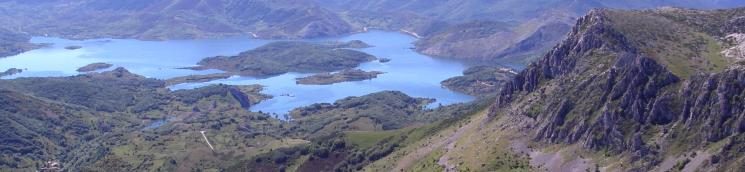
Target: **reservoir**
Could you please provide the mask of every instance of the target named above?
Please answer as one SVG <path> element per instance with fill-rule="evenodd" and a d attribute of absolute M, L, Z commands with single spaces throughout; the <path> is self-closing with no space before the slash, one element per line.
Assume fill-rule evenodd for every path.
<path fill-rule="evenodd" d="M 299 41 L 338 41 L 361 40 L 374 47 L 355 49 L 382 58 L 392 59 L 386 63 L 374 61 L 361 64 L 358 68 L 367 71 L 377 71 L 386 72 L 374 79 L 362 81 L 345 82 L 329 85 L 297 85 L 295 78 L 311 75 L 311 73 L 291 73 L 265 78 L 235 76 L 225 79 L 202 83 L 187 83 L 171 86 L 170 90 L 191 89 L 218 83 L 237 85 L 259 84 L 265 86 L 263 93 L 275 96 L 251 107 L 250 111 L 259 111 L 268 113 L 285 114 L 295 108 L 316 103 L 331 103 L 336 100 L 350 96 L 360 96 L 380 91 L 391 90 L 401 91 L 413 97 L 433 98 L 437 100 L 433 106 L 472 101 L 473 97 L 451 91 L 441 86 L 440 82 L 451 77 L 460 76 L 467 66 L 457 61 L 437 59 L 413 51 L 413 42 L 417 40 L 410 36 L 396 32 L 372 31 L 340 37 L 306 40 Z M 217 39 L 148 41 L 121 39 L 68 40 L 57 38 L 35 37 L 31 42 L 50 44 L 47 47 L 0 59 L 0 70 L 4 71 L 10 68 L 25 69 L 23 73 L 2 78 L 7 79 L 22 77 L 70 76 L 80 74 L 77 69 L 90 63 L 103 62 L 115 65 L 107 70 L 123 67 L 134 73 L 148 77 L 162 79 L 197 74 L 221 73 L 219 70 L 196 71 L 177 68 L 193 66 L 203 58 L 222 55 L 229 56 L 258 47 L 273 41 L 240 37 Z M 81 46 L 82 48 L 71 50 L 64 47 Z"/>

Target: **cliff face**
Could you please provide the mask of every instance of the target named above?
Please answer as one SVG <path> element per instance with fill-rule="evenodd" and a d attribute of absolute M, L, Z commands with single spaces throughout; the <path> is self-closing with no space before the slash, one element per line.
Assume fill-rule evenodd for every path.
<path fill-rule="evenodd" d="M 710 11 L 694 11 L 678 9 L 662 9 L 646 11 L 624 11 L 596 10 L 579 20 L 567 39 L 553 49 L 545 56 L 517 75 L 513 81 L 505 86 L 492 109 L 492 116 L 508 114 L 528 116 L 536 120 L 530 127 L 534 140 L 551 143 L 578 144 L 585 148 L 598 151 L 608 151 L 614 154 L 630 153 L 633 163 L 643 169 L 658 165 L 666 155 L 705 149 L 712 143 L 723 141 L 731 144 L 741 137 L 745 126 L 745 66 L 736 59 L 726 57 L 717 51 L 729 47 L 723 43 L 708 44 L 705 40 L 722 40 L 726 35 L 741 33 L 741 24 L 737 21 L 745 15 L 742 9 Z M 712 168 L 722 168 L 743 163 L 735 159 L 704 162 Z M 744 156 L 718 148 L 714 156 Z M 648 29 L 653 23 L 671 25 L 658 27 L 663 30 Z M 667 27 L 680 27 L 675 30 L 664 31 Z M 698 35 L 695 37 L 685 37 L 680 35 Z M 701 45 L 709 45 L 705 49 Z"/>

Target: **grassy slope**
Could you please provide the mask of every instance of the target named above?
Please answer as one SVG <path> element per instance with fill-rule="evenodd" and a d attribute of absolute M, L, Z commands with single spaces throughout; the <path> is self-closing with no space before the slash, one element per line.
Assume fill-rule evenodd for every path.
<path fill-rule="evenodd" d="M 680 12 L 655 12 L 651 11 L 631 12 L 621 12 L 611 11 L 610 18 L 613 27 L 617 29 L 630 39 L 634 46 L 639 47 L 644 54 L 653 58 L 664 65 L 676 75 L 682 78 L 687 78 L 696 73 L 700 72 L 713 73 L 720 72 L 725 69 L 730 61 L 724 58 L 720 52 L 723 50 L 722 43 L 716 40 L 723 35 L 717 35 L 717 31 L 713 30 L 683 21 L 676 20 L 676 18 L 686 18 L 690 16 L 683 9 L 670 9 L 673 10 L 680 10 Z M 721 15 L 714 12 L 703 12 L 713 15 Z M 718 20 L 712 16 L 710 20 Z"/>
<path fill-rule="evenodd" d="M 511 135 L 509 130 L 497 130 L 495 125 L 489 125 L 485 122 L 489 111 L 483 110 L 458 120 L 450 120 L 421 127 L 413 130 L 421 131 L 416 140 L 412 140 L 390 155 L 366 167 L 364 171 L 409 171 L 434 170 L 448 168 L 463 171 L 524 171 L 531 170 L 527 158 L 510 150 L 510 144 L 509 139 Z"/>

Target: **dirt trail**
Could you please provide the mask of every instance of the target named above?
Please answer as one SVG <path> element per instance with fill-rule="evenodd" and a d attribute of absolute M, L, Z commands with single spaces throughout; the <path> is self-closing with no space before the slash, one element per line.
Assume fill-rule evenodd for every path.
<path fill-rule="evenodd" d="M 447 137 L 440 137 L 432 136 L 428 139 L 429 141 L 412 152 L 405 155 L 405 156 L 398 160 L 396 166 L 391 170 L 397 172 L 412 166 L 420 160 L 424 158 L 428 155 L 433 151 L 439 148 L 445 148 L 445 154 L 438 160 L 438 164 L 445 167 L 445 171 L 457 171 L 455 165 L 448 163 L 448 159 L 447 152 L 455 148 L 455 144 L 458 139 L 461 138 L 464 133 L 475 126 L 482 117 L 486 115 L 486 110 L 474 116 L 474 117 L 479 119 L 474 119 L 469 123 L 458 128 L 454 131 L 451 129 L 438 133 L 444 135 L 450 133 Z"/>
<path fill-rule="evenodd" d="M 466 125 L 466 126 L 459 128 L 455 133 L 450 136 L 445 140 L 444 144 L 447 144 L 447 147 L 445 149 L 445 153 L 446 153 L 455 148 L 455 146 L 456 142 L 471 125 Z M 448 156 L 443 155 L 438 161 L 438 164 L 444 167 L 446 172 L 457 171 L 456 166 L 452 164 L 448 163 Z"/>
<path fill-rule="evenodd" d="M 527 140 L 518 140 L 520 139 L 511 141 L 511 149 L 515 152 L 521 154 L 528 154 L 531 158 L 530 162 L 531 166 L 540 168 L 536 171 L 554 171 L 577 172 L 581 172 L 589 170 L 593 170 L 594 164 L 588 159 L 583 158 L 575 156 L 564 156 L 567 155 L 574 155 L 575 148 L 570 147 L 554 152 L 545 152 L 535 149 L 527 147 Z"/>
<path fill-rule="evenodd" d="M 690 162 L 686 165 L 682 171 L 683 172 L 692 172 L 697 171 L 700 166 L 707 160 L 711 158 L 712 154 L 709 153 L 704 151 L 697 151 L 696 154 L 696 156 L 692 158 Z"/>
<path fill-rule="evenodd" d="M 663 161 L 654 171 L 661 172 L 670 171 L 674 168 L 676 164 L 685 160 L 685 159 L 689 159 L 689 161 L 684 167 L 681 171 L 684 172 L 690 172 L 697 171 L 700 166 L 707 160 L 711 158 L 711 154 L 705 151 L 695 151 L 696 155 L 695 157 L 689 157 L 687 153 L 679 156 L 672 156 L 666 157 Z"/>

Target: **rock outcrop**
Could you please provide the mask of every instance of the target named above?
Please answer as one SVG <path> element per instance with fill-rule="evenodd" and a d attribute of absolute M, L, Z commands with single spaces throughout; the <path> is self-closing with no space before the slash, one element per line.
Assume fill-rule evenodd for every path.
<path fill-rule="evenodd" d="M 517 75 L 502 91 L 492 109 L 492 115 L 526 115 L 536 120 L 530 127 L 535 140 L 551 143 L 578 144 L 587 149 L 598 151 L 608 151 L 614 154 L 629 153 L 634 168 L 647 169 L 659 164 L 663 155 L 705 149 L 707 145 L 729 138 L 740 138 L 745 130 L 745 71 L 743 64 L 733 63 L 722 69 L 716 69 L 714 64 L 708 67 L 691 65 L 684 72 L 670 70 L 686 60 L 682 59 L 673 62 L 666 57 L 650 52 L 651 44 L 674 40 L 689 39 L 685 37 L 666 37 L 653 31 L 637 31 L 618 27 L 629 25 L 642 25 L 637 29 L 645 29 L 644 23 L 649 20 L 673 23 L 694 20 L 702 21 L 697 25 L 705 25 L 711 28 L 739 28 L 730 22 L 726 24 L 717 23 L 715 17 L 734 18 L 745 16 L 743 9 L 705 11 L 672 10 L 628 11 L 596 10 L 581 18 L 566 39 L 545 56 Z M 685 32 L 680 35 L 695 34 L 704 34 L 703 39 L 723 38 L 731 33 L 722 33 L 697 27 L 681 28 Z M 742 163 L 737 160 L 720 160 L 716 163 L 707 164 L 714 168 L 725 168 Z M 665 49 L 681 48 L 680 52 L 701 52 L 697 47 L 689 44 Z M 725 150 L 717 150 L 721 156 L 740 157 L 744 155 L 733 155 Z M 706 59 L 713 61 L 720 57 L 711 56 Z M 639 15 L 644 18 L 620 18 Z M 656 40 L 642 43 L 643 39 Z M 656 49 L 657 53 L 668 51 Z"/>
<path fill-rule="evenodd" d="M 727 36 L 726 38 L 732 46 L 726 50 L 722 51 L 722 53 L 725 57 L 739 61 L 741 60 L 745 60 L 745 33 L 735 33 Z"/>

